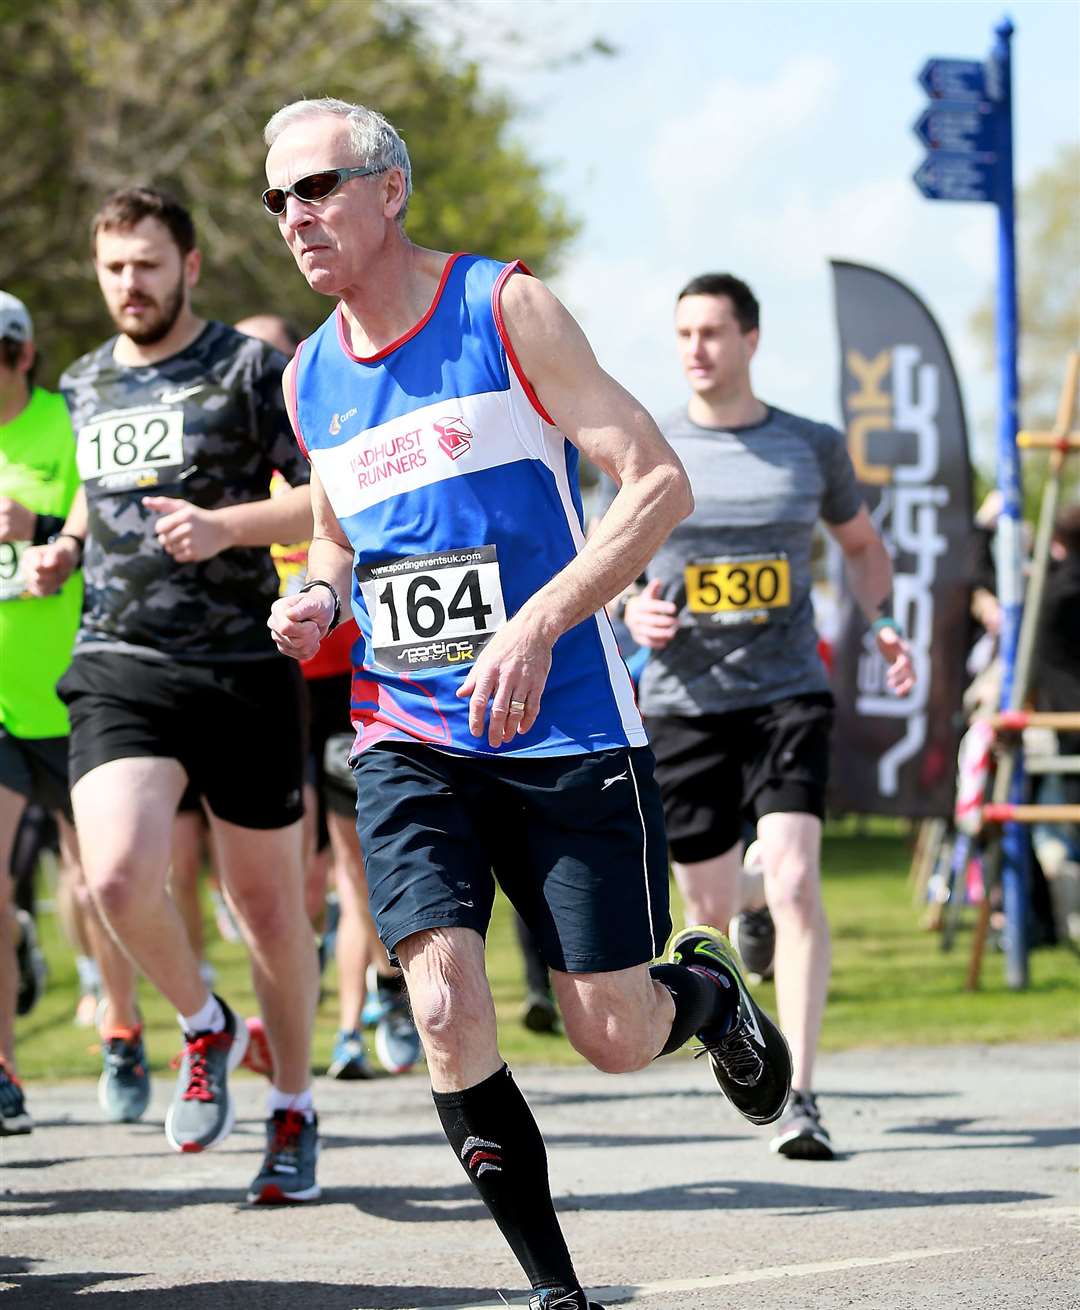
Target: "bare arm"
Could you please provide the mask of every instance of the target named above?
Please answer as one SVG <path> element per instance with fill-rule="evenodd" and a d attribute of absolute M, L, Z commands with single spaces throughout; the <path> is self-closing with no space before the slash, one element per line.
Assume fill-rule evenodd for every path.
<path fill-rule="evenodd" d="M 516 732 L 527 732 L 535 722 L 551 662 L 551 649 L 560 635 L 597 611 L 636 578 L 675 525 L 691 511 L 694 499 L 680 461 L 641 405 L 599 367 L 583 333 L 569 313 L 543 284 L 527 276 L 511 276 L 502 293 L 502 313 L 509 339 L 523 371 L 545 409 L 566 437 L 615 480 L 620 490 L 577 557 L 529 599 L 486 648 L 457 694 L 470 697 L 470 731 L 482 736 L 487 703 L 492 702 L 488 739 L 492 746 L 509 741 Z M 511 701 L 525 706 L 523 713 L 511 712 Z"/>
<path fill-rule="evenodd" d="M 840 546 L 844 556 L 845 567 L 852 590 L 862 610 L 871 623 L 884 618 L 892 618 L 892 567 L 888 552 L 873 526 L 866 508 L 862 507 L 854 517 L 842 524 L 827 525 L 830 533 Z M 909 649 L 899 629 L 883 626 L 875 632 L 878 649 L 888 665 L 888 685 L 899 695 L 906 695 L 914 685 L 915 677 Z"/>
<path fill-rule="evenodd" d="M 276 496 L 212 510 L 203 509 L 179 498 L 160 496 L 145 496 L 142 503 L 161 516 L 155 526 L 156 535 L 163 548 L 179 562 L 204 561 L 230 548 L 268 546 L 278 542 L 304 540 L 311 534 L 312 526 L 310 493 L 308 486 L 296 486 Z"/>

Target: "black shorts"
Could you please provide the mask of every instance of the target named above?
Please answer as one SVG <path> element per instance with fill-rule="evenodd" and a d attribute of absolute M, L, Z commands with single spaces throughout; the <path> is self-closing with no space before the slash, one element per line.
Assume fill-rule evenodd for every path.
<path fill-rule="evenodd" d="M 324 809 L 351 818 L 356 811 L 356 788 L 345 764 L 355 735 L 350 726 L 351 674 L 342 674 L 307 680 L 306 684 L 310 707 L 310 744 L 306 780 L 314 786 L 319 797 L 320 829 L 325 830 Z M 328 746 L 341 756 L 341 768 L 328 770 L 326 764 Z M 344 735 L 349 739 L 342 750 L 340 740 Z"/>
<path fill-rule="evenodd" d="M 306 740 L 306 708 L 300 671 L 294 662 L 280 657 L 219 664 L 159 660 L 112 652 L 78 653 L 58 686 L 58 694 L 68 707 L 71 720 L 70 785 L 98 766 L 122 758 L 157 757 L 176 759 L 186 771 L 190 786 L 219 818 L 242 827 L 273 830 L 296 822 L 303 814 L 302 782 Z"/>
<path fill-rule="evenodd" d="M 824 818 L 829 766 L 829 742 L 835 707 L 830 692 L 792 697 L 757 707 L 700 716 L 649 716 L 647 726 L 656 761 L 656 775 L 663 801 L 672 859 L 680 863 L 695 863 L 724 854 L 741 838 L 745 816 L 754 822 L 766 813 L 805 813 Z"/>
<path fill-rule="evenodd" d="M 613 750 L 582 755 L 532 759 L 451 754 L 419 744 L 394 742 L 371 747 L 354 760 L 354 773 L 362 798 L 357 825 L 365 860 L 371 907 L 381 939 L 390 953 L 409 934 L 435 927 L 464 926 L 486 935 L 495 893 L 495 877 L 536 938 L 548 966 L 566 972 L 609 972 L 644 963 L 657 957 L 669 932 L 667 855 L 661 807 L 649 748 Z"/>
<path fill-rule="evenodd" d="M 60 811 L 68 820 L 72 818 L 68 782 L 68 760 L 69 738 L 65 736 L 34 739 L 15 736 L 0 725 L 0 785 L 53 812 Z"/>

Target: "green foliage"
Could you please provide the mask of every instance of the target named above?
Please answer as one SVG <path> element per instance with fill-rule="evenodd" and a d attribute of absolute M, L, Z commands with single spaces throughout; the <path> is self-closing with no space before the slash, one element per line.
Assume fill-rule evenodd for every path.
<path fill-rule="evenodd" d="M 262 125 L 279 106 L 302 96 L 331 95 L 372 105 L 388 116 L 409 143 L 417 186 L 408 224 L 409 236 L 420 245 L 524 259 L 537 273 L 550 273 L 577 225 L 545 188 L 543 173 L 512 138 L 513 106 L 481 88 L 476 67 L 457 54 L 451 58 L 426 37 L 420 17 L 385 0 L 52 0 L 43 6 L 0 0 L 0 82 L 0 139 L 6 144 L 0 195 L 5 237 L 0 256 L 0 286 L 24 298 L 35 319 L 46 380 L 112 330 L 99 298 L 88 255 L 88 222 L 105 193 L 139 181 L 173 189 L 192 207 L 204 255 L 204 272 L 196 303 L 200 313 L 228 321 L 256 312 L 280 312 L 307 331 L 329 313 L 330 302 L 308 290 L 258 197 L 264 185 Z"/>
<path fill-rule="evenodd" d="M 1076 221 L 1080 194 L 1080 145 L 1062 147 L 1053 165 L 1040 172 L 1018 196 L 1017 207 L 1020 320 L 1020 421 L 1022 428 L 1033 431 L 1050 431 L 1056 417 L 1068 352 L 1080 348 L 1080 224 Z M 1023 455 L 1025 517 L 1036 520 L 1042 487 L 1047 474 L 1047 454 L 1033 453 Z M 987 369 L 994 369 L 994 299 L 991 294 L 972 317 L 972 327 L 983 345 Z M 1075 497 L 1080 481 L 1077 459 L 1066 463 L 1065 492 Z"/>

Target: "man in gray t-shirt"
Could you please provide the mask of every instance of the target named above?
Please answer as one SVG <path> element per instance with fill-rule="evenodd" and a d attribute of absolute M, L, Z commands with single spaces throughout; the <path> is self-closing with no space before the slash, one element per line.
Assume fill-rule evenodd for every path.
<path fill-rule="evenodd" d="M 853 592 L 872 623 L 894 693 L 906 695 L 915 681 L 909 651 L 891 611 L 892 566 L 859 495 L 843 436 L 835 429 L 764 404 L 753 393 L 749 367 L 758 343 L 759 305 L 746 284 L 728 274 L 707 274 L 691 281 L 677 299 L 676 330 L 682 363 L 692 392 L 688 406 L 660 425 L 689 474 L 697 508 L 669 536 L 647 568 L 645 587 L 626 601 L 622 614 L 634 640 L 653 651 L 641 679 L 640 698 L 655 753 L 673 863 L 690 922 L 732 925 L 736 943 L 749 958 L 760 945 L 761 915 L 740 914 L 743 822 L 756 822 L 765 898 L 775 926 L 775 976 L 781 1025 L 793 1051 L 793 1094 L 771 1147 L 795 1158 L 829 1159 L 834 1152 L 812 1094 L 812 1076 L 830 970 L 829 934 L 820 892 L 820 849 L 833 703 L 818 649 L 811 600 L 810 554 L 813 531 L 820 518 L 842 549 Z"/>

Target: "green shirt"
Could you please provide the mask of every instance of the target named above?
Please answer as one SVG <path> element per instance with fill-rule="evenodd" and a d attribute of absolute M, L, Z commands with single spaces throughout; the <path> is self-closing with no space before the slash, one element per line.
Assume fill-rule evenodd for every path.
<path fill-rule="evenodd" d="M 57 595 L 41 598 L 26 595 L 22 583 L 21 557 L 29 542 L 0 542 L 0 725 L 13 736 L 33 739 L 68 735 L 68 712 L 56 694 L 56 684 L 69 666 L 82 605 L 82 575 L 76 572 Z M 0 496 L 12 499 L 38 514 L 66 516 L 79 484 L 72 427 L 63 397 L 35 387 L 26 408 L 12 421 L 0 426 Z"/>

